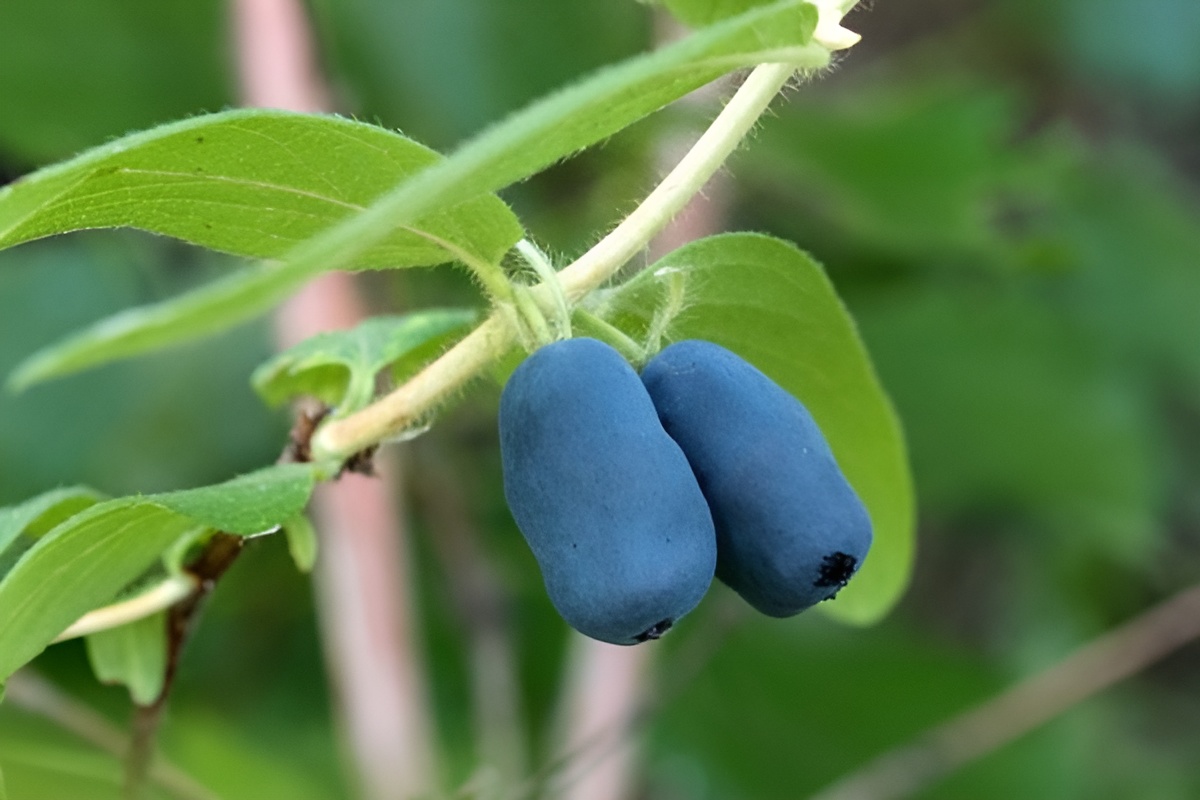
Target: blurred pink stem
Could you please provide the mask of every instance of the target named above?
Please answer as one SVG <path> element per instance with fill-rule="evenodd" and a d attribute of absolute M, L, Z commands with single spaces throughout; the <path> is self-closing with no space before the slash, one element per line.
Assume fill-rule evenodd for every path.
<path fill-rule="evenodd" d="M 371 800 L 398 800 L 426 793 L 435 785 L 432 726 L 427 705 L 426 683 L 410 590 L 406 529 L 392 492 L 400 467 L 397 458 L 378 457 L 379 480 L 350 475 L 318 488 L 313 503 L 322 548 L 316 572 L 316 596 L 329 671 L 363 795 Z M 246 105 L 314 112 L 329 108 L 329 94 L 319 74 L 307 18 L 300 0 L 236 0 L 232 3 L 243 101 Z M 367 315 L 349 274 L 331 273 L 315 279 L 281 309 L 276 318 L 276 337 L 283 348 L 323 331 L 350 328 Z"/>
<path fill-rule="evenodd" d="M 565 729 L 562 754 L 566 760 L 561 773 L 551 783 L 550 797 L 568 797 L 572 800 L 620 800 L 635 795 L 638 760 L 637 747 L 633 737 L 636 719 L 645 708 L 646 679 L 657 644 L 649 643 L 631 647 L 610 645 L 573 633 L 570 647 L 561 721 Z"/>

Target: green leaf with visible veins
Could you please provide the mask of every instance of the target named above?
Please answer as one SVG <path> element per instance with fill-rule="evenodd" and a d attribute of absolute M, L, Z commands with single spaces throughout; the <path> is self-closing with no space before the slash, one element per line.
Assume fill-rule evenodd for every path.
<path fill-rule="evenodd" d="M 0 508 L 0 579 L 6 574 L 26 550 L 41 536 L 66 519 L 103 499 L 101 495 L 86 487 L 71 487 L 51 490 L 15 506 Z"/>
<path fill-rule="evenodd" d="M 718 343 L 745 358 L 804 403 L 824 433 L 844 473 L 867 507 L 874 527 L 874 544 L 860 571 L 835 600 L 819 606 L 838 619 L 861 625 L 879 620 L 900 598 L 911 573 L 914 545 L 914 499 L 905 445 L 898 419 L 878 379 L 853 322 L 820 265 L 790 243 L 759 234 L 735 233 L 700 240 L 674 251 L 602 300 L 597 311 L 637 337 L 644 334 L 655 309 L 666 293 L 666 281 L 683 279 L 684 305 L 665 331 L 671 340 L 702 339 Z"/>
<path fill-rule="evenodd" d="M 792 63 L 799 69 L 818 69 L 829 64 L 830 52 L 811 40 L 818 16 L 816 7 L 801 0 L 784 0 L 724 21 L 663 48 L 601 70 L 534 103 L 478 135 L 451 155 L 400 184 L 365 210 L 308 241 L 285 256 L 286 268 L 307 274 L 344 267 L 387 238 L 396 227 L 480 194 L 495 191 L 521 180 L 608 137 L 675 100 L 731 71 L 765 62 Z"/>
<path fill-rule="evenodd" d="M 688 25 L 695 27 L 707 26 L 755 8 L 769 4 L 772 0 L 661 0 L 662 4 L 675 16 Z M 822 1 L 824 5 L 831 6 L 843 14 L 856 4 L 859 0 L 838 0 L 834 2 Z"/>
<path fill-rule="evenodd" d="M 306 464 L 283 464 L 261 469 L 214 486 L 153 495 L 146 499 L 204 525 L 231 534 L 249 535 L 263 532 L 282 524 L 306 504 L 315 482 L 319 465 Z"/>
<path fill-rule="evenodd" d="M 402 137 L 346 120 L 266 111 L 237 111 L 176 123 L 122 139 L 0 189 L 0 247 L 53 233 L 85 227 L 134 225 L 231 252 L 284 257 L 282 269 L 239 277 L 214 292 L 135 311 L 99 325 L 23 364 L 10 384 L 21 387 L 42 379 L 215 332 L 265 311 L 314 274 L 329 270 L 438 263 L 447 253 L 494 263 L 521 235 L 519 225 L 490 193 L 523 179 L 607 137 L 695 89 L 731 71 L 767 61 L 793 62 L 798 68 L 817 69 L 829 64 L 830 52 L 811 41 L 817 20 L 817 8 L 801 0 L 784 0 L 722 22 L 660 50 L 602 70 L 531 105 L 473 139 L 443 161 Z M 254 153 L 269 153 L 260 165 Z"/>
<path fill-rule="evenodd" d="M 0 189 L 0 249 L 57 233 L 90 228 L 133 227 L 167 235 L 213 249 L 249 257 L 276 258 L 319 232 L 360 211 L 402 180 L 442 159 L 436 152 L 389 130 L 337 117 L 250 108 L 201 116 L 127 136 L 30 175 Z M 339 266 L 349 269 L 435 265 L 460 256 L 495 264 L 523 234 L 519 221 L 501 200 L 481 192 L 389 231 L 389 235 Z"/>
<path fill-rule="evenodd" d="M 442 159 L 437 153 L 391 131 L 341 118 L 264 110 L 241 110 L 199 117 L 125 137 L 64 163 L 41 170 L 0 189 L 0 248 L 57 233 L 87 228 L 128 226 L 168 235 L 218 250 L 251 257 L 274 258 L 361 210 L 397 183 Z M 171 300 L 122 312 L 41 350 L 19 365 L 8 381 L 11 388 L 22 389 L 40 381 L 222 331 L 266 311 L 293 293 L 309 276 L 269 263 L 252 267 Z M 392 228 L 386 236 L 337 265 L 344 269 L 426 266 L 453 260 L 492 265 L 524 234 L 513 212 L 494 195 L 479 193 Z"/>
<path fill-rule="evenodd" d="M 322 466 L 311 464 L 276 465 L 214 486 L 143 497 L 125 497 L 98 503 L 65 520 L 33 543 L 0 582 L 0 682 L 30 660 L 80 616 L 111 601 L 123 587 L 133 581 L 182 536 L 195 530 L 197 524 L 233 533 L 251 534 L 280 525 L 303 509 Z"/>
<path fill-rule="evenodd" d="M 386 367 L 402 360 L 432 355 L 448 338 L 477 319 L 475 311 L 460 309 L 430 309 L 399 316 L 381 316 L 370 319 L 352 329 L 319 334 L 275 356 L 258 368 L 252 377 L 252 385 L 269 405 L 279 405 L 297 396 L 310 395 L 337 409 L 340 416 L 358 409 L 369 403 L 375 392 L 375 377 Z"/>
<path fill-rule="evenodd" d="M 0 681 L 37 655 L 52 640 L 83 614 L 111 601 L 120 589 L 140 575 L 175 539 L 195 527 L 195 522 L 144 499 L 125 498 L 97 504 L 63 523 L 32 546 L 0 583 L 0 619 L 5 620 L 0 632 Z"/>
<path fill-rule="evenodd" d="M 663 0 L 663 4 L 669 9 L 672 14 L 688 25 L 698 27 L 709 25 L 752 8 L 768 4 L 771 0 Z"/>
<path fill-rule="evenodd" d="M 121 684 L 127 687 L 134 702 L 140 705 L 149 705 L 158 698 L 163 688 L 167 664 L 167 627 L 166 612 L 159 612 L 136 621 L 86 636 L 86 644 L 88 657 L 97 680 L 106 684 Z"/>
<path fill-rule="evenodd" d="M 18 536 L 23 534 L 36 539 L 64 520 L 103 499 L 100 494 L 86 487 L 68 487 L 49 491 L 14 506 L 0 508 L 0 556 Z"/>

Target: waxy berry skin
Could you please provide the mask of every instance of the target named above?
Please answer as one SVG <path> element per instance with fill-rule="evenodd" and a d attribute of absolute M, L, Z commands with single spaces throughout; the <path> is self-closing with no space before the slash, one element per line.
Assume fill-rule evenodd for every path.
<path fill-rule="evenodd" d="M 871 522 L 865 507 L 843 475 L 821 431 L 803 404 L 747 361 L 710 341 L 686 340 L 666 347 L 643 369 L 642 378 L 667 432 L 685 452 L 711 510 L 717 535 L 718 562 L 716 575 L 759 611 L 774 617 L 788 617 L 836 594 L 861 565 L 873 540 Z"/>
<path fill-rule="evenodd" d="M 636 372 L 614 349 L 594 339 L 579 338 L 552 343 L 532 353 L 511 376 L 501 396 L 499 423 L 505 494 L 510 510 L 538 562 L 552 603 L 570 626 L 593 638 L 616 644 L 632 644 L 657 637 L 698 604 L 712 581 L 716 560 L 716 539 L 708 507 L 683 452 L 663 429 L 653 404 Z"/>

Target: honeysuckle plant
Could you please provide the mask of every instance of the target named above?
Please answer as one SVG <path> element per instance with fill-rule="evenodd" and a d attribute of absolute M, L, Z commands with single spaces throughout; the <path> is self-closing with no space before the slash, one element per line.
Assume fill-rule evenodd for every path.
<path fill-rule="evenodd" d="M 0 188 L 0 248 L 88 228 L 133 227 L 246 258 L 251 263 L 226 277 L 164 302 L 124 311 L 29 356 L 7 379 L 14 392 L 67 374 L 214 334 L 269 311 L 319 273 L 454 265 L 472 274 L 485 300 L 476 308 L 439 308 L 371 319 L 352 330 L 320 335 L 272 358 L 252 375 L 254 388 L 272 406 L 311 396 L 331 409 L 278 463 L 214 486 L 156 495 L 110 498 L 89 487 L 59 488 L 0 511 L 0 683 L 55 641 L 84 635 L 98 677 L 126 684 L 139 704 L 160 700 L 169 640 L 163 616 L 209 587 L 223 568 L 222 556 L 244 537 L 282 530 L 300 569 L 310 568 L 316 555 L 314 534 L 303 512 L 314 486 L 358 465 L 377 446 L 427 429 L 450 400 L 476 379 L 500 374 L 495 365 L 554 339 L 585 333 L 611 343 L 636 365 L 673 339 L 702 338 L 723 345 L 756 365 L 808 406 L 873 519 L 876 540 L 870 560 L 826 612 L 849 624 L 878 621 L 897 600 L 908 578 L 912 555 L 913 501 L 901 430 L 850 318 L 820 265 L 794 244 L 756 233 L 729 232 L 695 241 L 631 272 L 628 266 L 738 148 L 779 92 L 798 77 L 815 77 L 859 37 L 840 25 L 854 0 L 664 0 L 672 12 L 698 29 L 673 44 L 605 68 L 532 103 L 444 156 L 394 131 L 337 116 L 240 109 L 198 116 L 120 138 Z M 570 264 L 554 264 L 497 192 L 610 137 L 706 83 L 747 70 L 735 93 L 688 152 L 631 213 Z"/>

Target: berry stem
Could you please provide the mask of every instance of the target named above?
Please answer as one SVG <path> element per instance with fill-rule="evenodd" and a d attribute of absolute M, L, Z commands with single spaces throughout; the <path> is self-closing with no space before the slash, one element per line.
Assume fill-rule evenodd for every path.
<path fill-rule="evenodd" d="M 557 274 L 568 301 L 575 302 L 612 277 L 622 266 L 641 251 L 691 199 L 728 158 L 797 69 L 821 67 L 828 60 L 828 51 L 821 47 L 813 47 L 813 63 L 764 64 L 754 69 L 721 113 L 678 164 L 628 217 L 592 248 Z M 313 460 L 344 459 L 360 450 L 393 437 L 418 424 L 437 407 L 512 348 L 517 334 L 510 321 L 495 312 L 462 340 L 404 384 L 371 405 L 342 419 L 328 421 L 313 437 Z M 532 290 L 539 300 L 552 303 L 549 286 L 541 285 Z"/>
<path fill-rule="evenodd" d="M 573 318 L 577 329 L 584 333 L 608 344 L 618 351 L 624 358 L 637 368 L 641 366 L 646 354 L 645 350 L 632 338 L 615 326 L 594 314 L 582 308 L 576 308 L 573 313 Z"/>
<path fill-rule="evenodd" d="M 571 305 L 564 292 L 557 273 L 549 259 L 539 248 L 527 239 L 523 239 L 514 246 L 535 273 L 551 296 L 555 318 L 556 334 L 559 338 L 571 338 L 570 322 L 571 312 Z"/>

